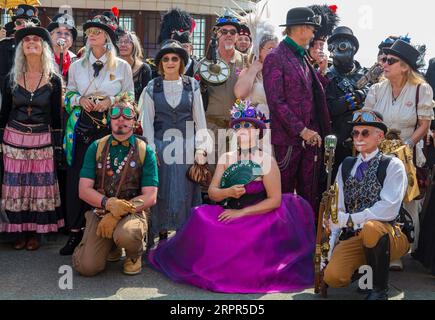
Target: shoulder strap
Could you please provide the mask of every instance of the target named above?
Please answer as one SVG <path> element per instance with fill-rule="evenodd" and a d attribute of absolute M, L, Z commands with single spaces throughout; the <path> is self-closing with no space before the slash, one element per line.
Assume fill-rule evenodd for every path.
<path fill-rule="evenodd" d="M 382 155 L 380 159 L 380 160 L 377 172 L 377 176 L 378 180 L 383 187 L 383 185 L 385 180 L 387 168 L 393 157 L 391 156 Z"/>
<path fill-rule="evenodd" d="M 351 171 L 357 160 L 357 158 L 355 157 L 346 157 L 342 163 L 341 174 L 342 172 L 342 180 L 343 184 L 346 182 L 350 175 Z"/>
<path fill-rule="evenodd" d="M 136 137 L 136 146 L 139 153 L 139 157 L 141 166 L 144 164 L 146 155 L 146 149 L 147 145 L 145 141 Z"/>
<path fill-rule="evenodd" d="M 414 132 L 417 129 L 418 125 L 418 107 L 419 99 L 420 85 L 422 84 L 418 84 L 417 86 L 416 93 L 415 104 L 416 118 L 416 122 Z"/>
<path fill-rule="evenodd" d="M 108 135 L 102 138 L 97 141 L 97 145 L 96 160 L 100 157 L 103 151 L 104 147 L 109 139 L 110 137 L 110 135 Z"/>

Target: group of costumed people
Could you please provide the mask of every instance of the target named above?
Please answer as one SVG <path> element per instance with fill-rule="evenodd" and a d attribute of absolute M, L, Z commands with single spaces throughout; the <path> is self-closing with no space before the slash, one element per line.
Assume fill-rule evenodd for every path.
<path fill-rule="evenodd" d="M 161 47 L 155 57 L 145 61 L 137 35 L 118 26 L 119 10 L 107 11 L 88 20 L 82 27 L 87 40 L 77 56 L 70 50 L 78 35 L 72 16 L 65 11 L 56 15 L 46 29 L 40 26 L 35 7 L 19 5 L 14 14 L 12 30 L 0 42 L 0 76 L 2 83 L 2 103 L 1 112 L 3 169 L 0 231 L 18 234 L 14 248 L 35 250 L 40 247 L 41 235 L 67 228 L 70 236 L 59 254 L 72 256 L 74 269 L 83 276 L 93 276 L 104 270 L 107 262 L 119 261 L 125 253 L 123 272 L 129 275 L 141 274 L 145 239 L 148 264 L 173 280 L 217 292 L 262 293 L 295 291 L 313 287 L 315 274 L 316 223 L 330 232 L 328 259 L 322 266 L 323 288 L 349 286 L 361 264 L 372 266 L 374 278 L 366 299 L 387 300 L 389 268 L 404 269 L 400 259 L 409 252 L 435 273 L 433 187 L 424 195 L 414 168 L 433 165 L 433 138 L 426 138 L 434 118 L 431 64 L 425 81 L 421 74 L 424 46 L 416 50 L 408 37 L 392 36 L 381 42 L 376 65 L 366 69 L 354 59 L 360 44 L 350 27 L 340 26 L 336 6 L 318 5 L 290 9 L 287 14 L 283 41 L 274 23 L 268 19 L 267 5 L 250 13 L 227 12 L 216 20 L 205 58 L 198 60 L 193 54 L 192 36 L 196 23 L 191 14 L 175 8 L 163 16 L 159 41 Z M 316 221 L 322 196 L 331 178 L 337 185 L 337 217 Z M 327 178 L 324 168 L 324 138 L 332 133 L 336 136 L 335 163 Z M 222 129 L 228 139 L 219 139 Z"/>

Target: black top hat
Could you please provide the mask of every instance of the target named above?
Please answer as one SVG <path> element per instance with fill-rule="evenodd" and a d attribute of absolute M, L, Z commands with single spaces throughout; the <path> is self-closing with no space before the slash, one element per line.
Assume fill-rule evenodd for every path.
<path fill-rule="evenodd" d="M 329 44 L 335 41 L 336 39 L 341 38 L 345 38 L 353 42 L 356 48 L 356 52 L 355 53 L 358 51 L 359 47 L 359 43 L 358 39 L 354 36 L 353 31 L 349 27 L 343 26 L 339 26 L 333 30 L 332 34 L 329 38 L 327 42 Z"/>
<path fill-rule="evenodd" d="M 387 125 L 383 122 L 383 117 L 379 112 L 370 110 L 364 111 L 366 110 L 359 110 L 354 112 L 353 118 L 355 119 L 354 121 L 350 121 L 348 122 L 352 127 L 357 126 L 369 126 L 376 127 L 382 130 L 383 130 L 385 134 L 388 130 L 388 129 Z"/>
<path fill-rule="evenodd" d="M 158 66 L 162 57 L 167 54 L 169 53 L 173 53 L 179 55 L 181 59 L 183 59 L 185 67 L 187 65 L 189 61 L 189 57 L 187 51 L 183 49 L 181 43 L 175 40 L 169 39 L 171 40 L 164 41 L 160 50 L 157 54 L 155 58 L 155 65 Z"/>
<path fill-rule="evenodd" d="M 299 7 L 290 9 L 287 13 L 286 24 L 279 25 L 282 27 L 293 26 L 300 25 L 311 25 L 319 28 L 321 24 L 321 17 L 315 14 L 310 8 L 306 7 Z"/>
<path fill-rule="evenodd" d="M 410 44 L 400 39 L 395 41 L 391 47 L 383 49 L 384 53 L 396 56 L 408 64 L 412 69 L 416 70 L 418 69 L 417 62 L 419 58 L 420 54 L 420 52 Z"/>
<path fill-rule="evenodd" d="M 118 27 L 118 25 L 112 20 L 106 16 L 104 15 L 98 15 L 93 18 L 92 19 L 87 21 L 83 26 L 83 31 L 86 32 L 86 30 L 92 27 L 100 28 L 101 29 L 105 31 L 109 36 L 113 44 L 116 46 L 117 38 L 115 31 Z"/>
<path fill-rule="evenodd" d="M 12 21 L 14 21 L 18 19 L 24 19 L 29 20 L 32 18 L 38 18 L 38 10 L 36 7 L 29 5 L 25 4 L 21 4 L 17 6 L 17 7 L 13 12 Z"/>
<path fill-rule="evenodd" d="M 52 20 L 48 26 L 47 25 L 47 30 L 50 32 L 54 31 L 53 30 L 62 26 L 67 28 L 72 31 L 73 39 L 75 41 L 77 37 L 77 29 L 76 31 L 74 20 L 72 16 L 68 14 L 64 13 L 63 15 L 62 13 L 54 16 Z"/>
<path fill-rule="evenodd" d="M 26 27 L 15 32 L 15 40 L 16 44 L 20 43 L 23 39 L 25 37 L 29 35 L 35 35 L 40 37 L 41 38 L 50 45 L 51 48 L 53 48 L 51 37 L 49 33 L 46 28 L 35 26 L 37 27 Z"/>
<path fill-rule="evenodd" d="M 216 21 L 215 27 L 221 27 L 227 25 L 231 25 L 235 27 L 236 27 L 238 33 L 241 29 L 240 21 L 237 18 L 233 16 L 227 11 L 226 11 L 223 16 L 219 17 Z"/>

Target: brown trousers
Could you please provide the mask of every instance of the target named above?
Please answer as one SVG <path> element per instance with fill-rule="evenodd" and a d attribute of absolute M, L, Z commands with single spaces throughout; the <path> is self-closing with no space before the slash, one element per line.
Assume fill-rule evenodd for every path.
<path fill-rule="evenodd" d="M 100 220 L 92 211 L 85 212 L 86 222 L 86 226 L 82 241 L 75 250 L 73 256 L 73 267 L 78 273 L 84 276 L 94 276 L 105 269 L 107 257 L 114 246 L 125 249 L 127 258 L 136 259 L 141 258 L 143 251 L 143 240 L 147 233 L 148 226 L 145 214 L 140 213 L 133 215 L 128 215 L 122 218 L 116 227 L 113 234 L 113 239 L 102 238 L 96 235 L 96 231 Z"/>
<path fill-rule="evenodd" d="M 341 241 L 335 247 L 330 260 L 324 271 L 324 281 L 331 287 L 336 288 L 348 286 L 351 282 L 352 275 L 357 271 L 359 267 L 366 264 L 366 260 L 363 247 L 370 248 L 375 247 L 379 239 L 385 234 L 389 234 L 390 244 L 390 260 L 396 260 L 402 257 L 409 251 L 410 245 L 406 237 L 401 231 L 398 225 L 393 226 L 390 224 L 377 221 L 369 221 L 365 223 L 363 228 L 359 234 L 347 240 Z"/>

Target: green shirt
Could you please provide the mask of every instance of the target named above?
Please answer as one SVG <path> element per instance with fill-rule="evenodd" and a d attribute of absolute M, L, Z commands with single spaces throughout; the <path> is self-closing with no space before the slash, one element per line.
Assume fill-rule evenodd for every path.
<path fill-rule="evenodd" d="M 287 36 L 286 36 L 284 40 L 288 45 L 295 49 L 296 52 L 302 57 L 306 54 L 306 50 L 295 42 L 294 40 Z"/>
<path fill-rule="evenodd" d="M 147 144 L 145 159 L 142 168 L 141 187 L 150 187 L 148 186 L 158 187 L 158 169 L 155 154 Z M 80 177 L 95 180 L 96 178 L 96 163 L 97 141 L 95 141 L 89 146 L 85 156 L 82 168 L 80 172 Z M 120 163 L 128 153 L 129 148 L 121 144 L 114 146 L 110 145 L 111 164 L 112 170 L 116 171 L 117 168 L 114 164 L 116 157 Z M 133 134 L 128 140 L 130 144 L 134 144 L 136 138 Z M 111 143 L 114 137 L 110 137 L 107 143 Z"/>

